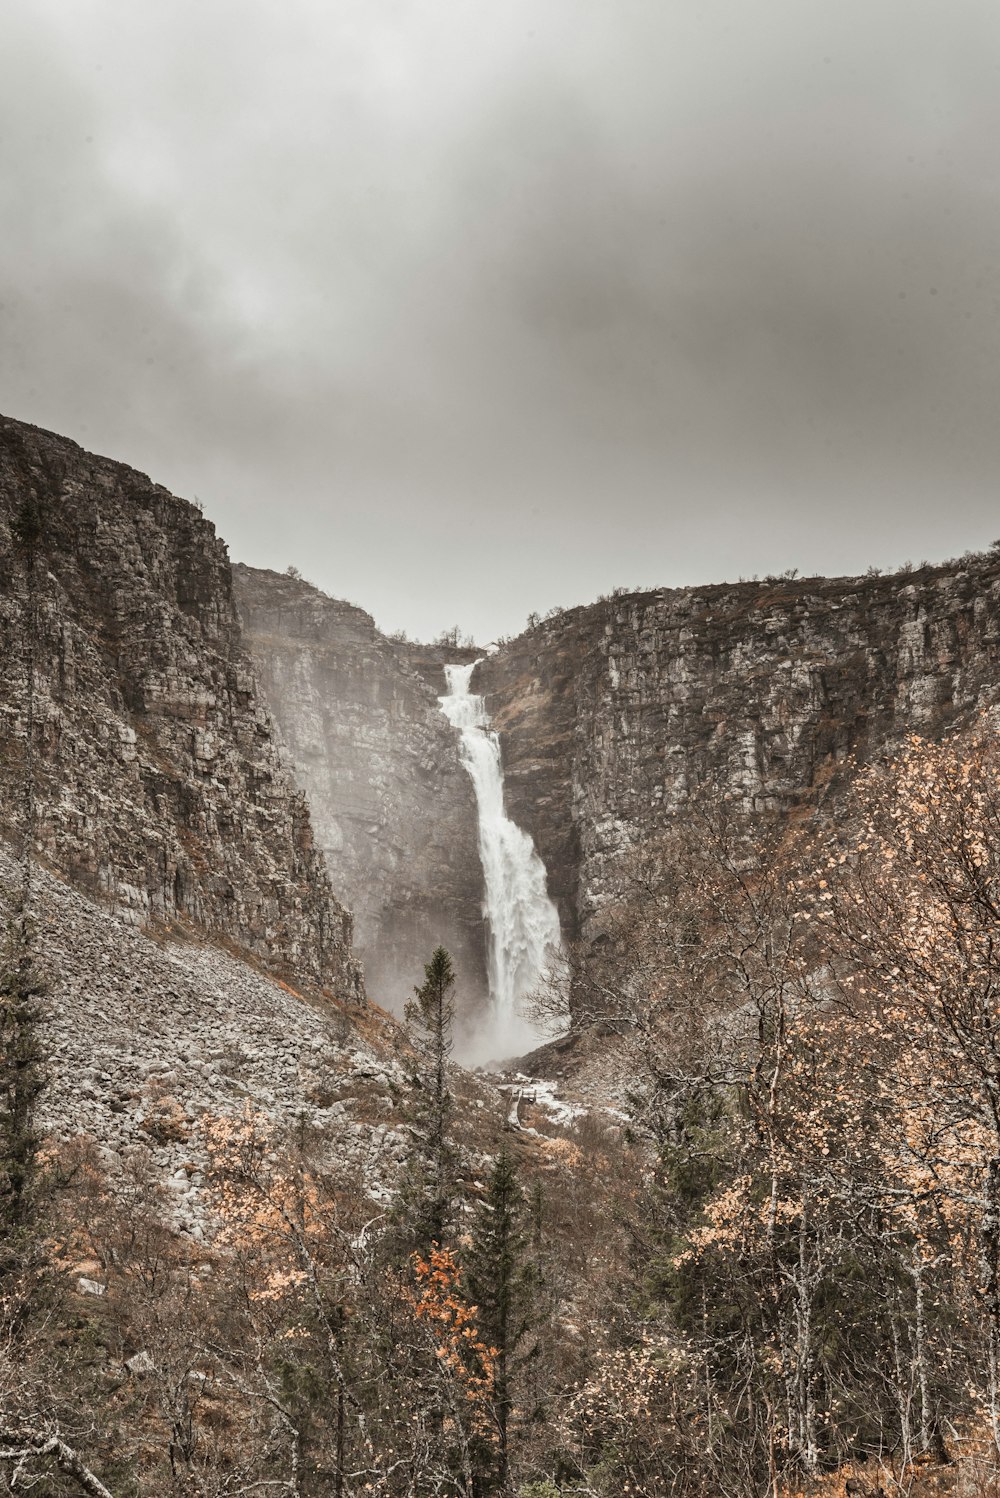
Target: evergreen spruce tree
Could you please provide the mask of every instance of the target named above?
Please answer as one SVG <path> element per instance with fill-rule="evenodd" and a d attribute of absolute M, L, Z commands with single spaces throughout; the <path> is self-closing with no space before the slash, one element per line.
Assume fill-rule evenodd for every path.
<path fill-rule="evenodd" d="M 31 948 L 26 924 L 17 919 L 9 927 L 7 946 L 0 975 L 0 1278 L 22 1262 L 26 1239 L 32 1226 L 38 1171 L 39 1140 L 35 1126 L 35 1105 L 43 1086 L 42 1053 L 39 1030 L 44 989 Z"/>
<path fill-rule="evenodd" d="M 493 1165 L 484 1199 L 479 1204 L 473 1228 L 472 1245 L 464 1261 L 467 1292 L 478 1308 L 478 1322 L 483 1342 L 495 1349 L 494 1406 L 498 1437 L 499 1492 L 507 1492 L 509 1477 L 509 1428 L 514 1406 L 513 1379 L 524 1359 L 519 1354 L 533 1324 L 533 1283 L 525 1198 L 519 1183 L 515 1158 L 505 1144 L 500 1150 Z"/>
<path fill-rule="evenodd" d="M 14 517 L 13 538 L 25 577 L 24 678 L 25 749 L 22 800 L 23 831 L 19 888 L 0 967 L 0 1276 L 20 1267 L 34 1211 L 39 1141 L 35 1127 L 35 1105 L 43 1084 L 40 1034 L 41 1002 L 44 991 L 33 946 L 31 921 L 32 863 L 36 794 L 34 752 L 35 684 L 38 620 L 37 593 L 37 551 L 43 532 L 43 514 L 34 493 L 29 493 Z"/>
<path fill-rule="evenodd" d="M 455 973 L 447 949 L 438 947 L 425 967 L 425 983 L 415 988 L 415 998 L 407 1005 L 406 1014 L 418 1059 L 418 1068 L 413 1078 L 414 1100 L 412 1117 L 415 1134 L 415 1153 L 408 1182 L 403 1192 L 403 1203 L 412 1231 L 412 1247 L 425 1255 L 434 1244 L 443 1245 L 453 1223 L 457 1185 L 457 1161 L 452 1136 L 455 1105 L 448 1078 L 448 1065 L 453 1046 Z"/>

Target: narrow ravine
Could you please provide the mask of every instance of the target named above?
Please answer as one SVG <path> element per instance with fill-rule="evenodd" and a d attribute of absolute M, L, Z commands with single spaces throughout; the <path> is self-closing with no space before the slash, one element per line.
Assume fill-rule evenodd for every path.
<path fill-rule="evenodd" d="M 485 886 L 484 913 L 488 935 L 488 977 L 493 1019 L 482 1036 L 480 1061 L 532 1048 L 543 1037 L 524 1011 L 526 998 L 555 971 L 562 948 L 558 912 L 547 891 L 545 867 L 529 835 L 506 816 L 499 741 L 489 722 L 483 697 L 470 692 L 470 682 L 477 663 L 445 666 L 448 693 L 439 699 L 441 710 L 460 735 L 460 757 L 471 778 L 477 801 L 479 846 Z"/>

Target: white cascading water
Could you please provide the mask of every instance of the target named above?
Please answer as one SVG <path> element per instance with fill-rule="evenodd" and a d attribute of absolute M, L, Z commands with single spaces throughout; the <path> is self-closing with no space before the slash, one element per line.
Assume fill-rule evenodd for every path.
<path fill-rule="evenodd" d="M 562 949 L 558 913 L 546 889 L 546 869 L 529 836 L 506 816 L 499 742 L 490 726 L 483 697 L 470 693 L 469 686 L 476 663 L 445 666 L 448 693 L 439 699 L 441 710 L 460 735 L 460 757 L 473 782 L 478 812 L 479 847 L 485 886 L 484 914 L 488 931 L 488 978 L 493 1011 L 492 1032 L 477 1036 L 478 1061 L 534 1047 L 544 1036 L 523 1012 L 524 1001 L 556 967 Z"/>

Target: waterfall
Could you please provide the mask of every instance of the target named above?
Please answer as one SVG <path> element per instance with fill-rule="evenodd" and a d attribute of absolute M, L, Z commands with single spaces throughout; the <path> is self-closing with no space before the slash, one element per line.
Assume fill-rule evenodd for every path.
<path fill-rule="evenodd" d="M 484 913 L 488 935 L 488 980 L 493 1009 L 493 1034 L 482 1038 L 484 1046 L 503 1047 L 501 1054 L 532 1047 L 543 1037 L 523 1013 L 523 999 L 537 987 L 559 957 L 561 943 L 558 913 L 546 890 L 546 870 L 530 836 L 507 817 L 504 806 L 503 779 L 498 738 L 490 726 L 483 697 L 470 693 L 469 686 L 476 663 L 445 666 L 448 693 L 438 699 L 442 711 L 460 735 L 460 757 L 472 780 L 477 804 L 479 845 L 485 885 Z"/>

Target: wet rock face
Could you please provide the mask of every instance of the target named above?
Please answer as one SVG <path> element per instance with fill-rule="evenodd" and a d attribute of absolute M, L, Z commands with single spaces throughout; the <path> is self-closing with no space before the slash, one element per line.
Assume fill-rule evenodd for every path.
<path fill-rule="evenodd" d="M 952 564 L 884 577 L 742 584 L 621 596 L 562 614 L 523 634 L 478 668 L 476 681 L 500 731 L 510 813 L 531 832 L 549 870 L 549 882 L 570 935 L 585 930 L 588 916 L 616 892 L 616 870 L 622 851 L 653 832 L 701 785 L 738 798 L 753 811 L 788 810 L 835 801 L 851 773 L 850 757 L 861 763 L 892 748 L 908 732 L 935 737 L 965 724 L 1000 698 L 1000 555 L 991 553 Z"/>
<path fill-rule="evenodd" d="M 233 569 L 237 599 L 247 638 L 257 659 L 265 694 L 309 800 L 316 832 L 334 884 L 355 912 L 355 944 L 364 961 L 368 991 L 375 1000 L 398 1011 L 411 994 L 435 945 L 444 944 L 450 950 L 459 978 L 458 1000 L 463 1010 L 474 1010 L 486 997 L 482 882 L 473 787 L 458 758 L 457 737 L 440 712 L 436 698 L 444 691 L 443 657 L 431 647 L 401 646 L 383 636 L 362 609 L 330 598 L 298 577 L 238 566 Z"/>
<path fill-rule="evenodd" d="M 357 1000 L 363 996 L 359 967 L 351 954 L 351 916 L 333 897 L 321 854 L 315 849 L 307 805 L 283 766 L 234 608 L 228 552 L 199 511 L 128 467 L 87 454 L 71 441 L 0 418 L 0 827 L 17 837 L 23 828 L 23 779 L 29 602 L 24 559 L 15 546 L 10 523 L 27 495 L 36 497 L 43 521 L 36 562 L 35 750 L 38 785 L 36 852 L 46 862 L 136 921 L 190 919 L 215 936 Z"/>

